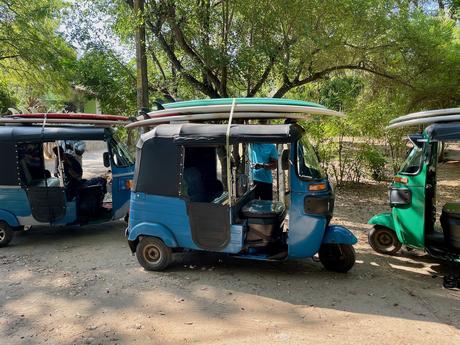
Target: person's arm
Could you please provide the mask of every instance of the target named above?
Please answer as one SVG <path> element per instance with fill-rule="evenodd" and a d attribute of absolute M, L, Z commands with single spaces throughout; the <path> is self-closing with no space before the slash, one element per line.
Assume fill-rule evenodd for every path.
<path fill-rule="evenodd" d="M 255 169 L 263 169 L 272 170 L 276 169 L 277 165 L 277 161 L 272 158 L 269 159 L 271 160 L 267 163 L 258 163 L 254 165 Z"/>
<path fill-rule="evenodd" d="M 270 170 L 274 170 L 278 167 L 277 166 L 278 155 L 275 144 L 274 146 L 273 144 L 272 148 L 268 163 L 264 163 L 263 166 L 264 169 Z"/>

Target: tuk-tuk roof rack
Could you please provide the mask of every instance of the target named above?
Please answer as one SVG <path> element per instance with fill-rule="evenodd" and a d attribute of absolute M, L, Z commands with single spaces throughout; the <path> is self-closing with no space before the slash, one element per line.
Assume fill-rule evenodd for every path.
<path fill-rule="evenodd" d="M 399 117 L 390 121 L 390 124 L 385 128 L 390 129 L 410 126 L 429 125 L 427 124 L 446 122 L 451 122 L 460 121 L 460 108 L 451 108 L 447 109 L 444 109 L 425 111 L 413 113 Z"/>
<path fill-rule="evenodd" d="M 173 122 L 202 121 L 228 121 L 231 117 L 234 119 L 282 119 L 305 120 L 312 115 L 346 116 L 343 113 L 326 108 L 322 105 L 310 102 L 301 101 L 286 99 L 262 98 L 225 98 L 223 99 L 208 99 L 162 104 L 162 109 L 148 113 L 148 119 L 144 115 L 137 117 L 137 121 L 130 123 L 125 127 L 130 128 L 152 126 Z"/>
<path fill-rule="evenodd" d="M 17 114 L 0 117 L 0 124 L 9 125 L 35 125 L 46 126 L 50 125 L 59 126 L 84 126 L 107 127 L 120 125 L 121 126 L 126 125 L 129 121 L 128 117 L 114 115 L 77 113 L 31 113 L 27 114 Z"/>

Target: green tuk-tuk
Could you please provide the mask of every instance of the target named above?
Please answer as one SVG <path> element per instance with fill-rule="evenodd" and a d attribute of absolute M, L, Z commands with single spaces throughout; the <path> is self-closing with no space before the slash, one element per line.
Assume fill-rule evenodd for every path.
<path fill-rule="evenodd" d="M 460 194 L 457 202 L 450 202 L 443 205 L 439 224 L 436 218 L 436 188 L 438 161 L 440 149 L 443 143 L 460 143 L 460 108 L 425 112 L 407 115 L 394 120 L 390 124 L 389 128 L 417 125 L 430 124 L 421 134 L 413 135 L 409 137 L 414 146 L 389 188 L 389 201 L 392 212 L 379 214 L 371 218 L 368 223 L 374 225 L 369 234 L 369 243 L 376 252 L 384 254 L 392 255 L 399 251 L 402 245 L 412 248 L 423 249 L 432 256 L 455 262 L 460 262 Z M 460 172 L 456 179 L 460 179 Z"/>

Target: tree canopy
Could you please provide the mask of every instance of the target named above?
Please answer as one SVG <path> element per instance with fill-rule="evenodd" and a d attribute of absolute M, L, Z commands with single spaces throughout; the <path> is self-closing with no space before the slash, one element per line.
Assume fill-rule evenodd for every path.
<path fill-rule="evenodd" d="M 22 83 L 39 88 L 45 88 L 50 84 L 54 85 L 68 81 L 69 72 L 76 55 L 74 51 L 57 32 L 60 13 L 63 7 L 62 1 L 56 0 L 36 0 L 32 1 L 26 0 L 0 0 L 0 70 L 4 78 L 13 78 L 18 83 Z"/>

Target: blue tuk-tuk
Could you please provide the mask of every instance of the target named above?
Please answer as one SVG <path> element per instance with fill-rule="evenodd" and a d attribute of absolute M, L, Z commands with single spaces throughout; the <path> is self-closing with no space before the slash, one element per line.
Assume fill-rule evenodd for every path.
<path fill-rule="evenodd" d="M 134 161 L 125 146 L 116 139 L 113 129 L 93 126 L 63 126 L 8 125 L 0 127 L 0 151 L 2 155 L 3 167 L 0 171 L 0 247 L 8 245 L 15 231 L 27 229 L 33 226 L 56 226 L 93 224 L 122 218 L 127 215 L 129 208 L 130 189 L 134 168 Z M 99 161 L 103 173 L 85 179 L 85 172 L 80 165 L 81 176 L 68 176 L 76 173 L 68 165 L 77 161 L 68 151 L 69 147 L 77 142 L 95 146 L 101 148 L 91 158 L 91 163 Z M 69 183 L 70 178 L 74 178 L 75 183 Z M 85 152 L 79 160 L 85 160 Z"/>
<path fill-rule="evenodd" d="M 348 272 L 356 262 L 353 245 L 357 243 L 356 237 L 345 227 L 331 224 L 334 204 L 334 191 L 322 169 L 302 127 L 294 123 L 275 125 L 175 123 L 159 125 L 152 130 L 142 135 L 137 145 L 136 165 L 131 198 L 129 223 L 126 233 L 131 251 L 146 270 L 163 270 L 171 263 L 173 253 L 188 251 L 204 251 L 224 253 L 240 258 L 279 261 L 290 259 L 310 258 L 318 254 L 320 260 L 326 269 L 339 272 Z M 276 145 L 278 157 L 275 182 L 276 200 L 260 200 L 255 198 L 251 170 L 254 166 L 250 154 L 251 146 L 260 144 Z"/>

